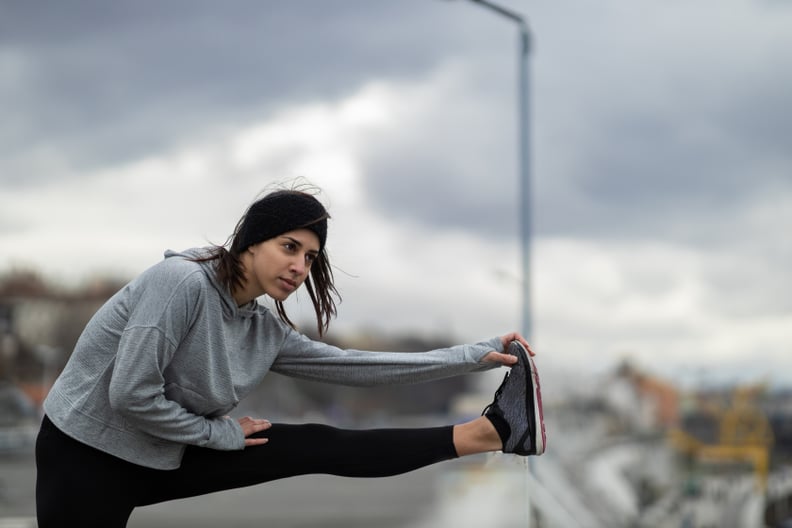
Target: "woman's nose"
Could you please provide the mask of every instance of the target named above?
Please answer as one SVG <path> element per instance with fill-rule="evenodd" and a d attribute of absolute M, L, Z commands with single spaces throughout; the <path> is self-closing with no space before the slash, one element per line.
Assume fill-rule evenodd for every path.
<path fill-rule="evenodd" d="M 291 270 L 295 273 L 301 275 L 305 273 L 306 267 L 305 261 L 304 257 L 300 255 L 292 260 L 291 265 Z"/>

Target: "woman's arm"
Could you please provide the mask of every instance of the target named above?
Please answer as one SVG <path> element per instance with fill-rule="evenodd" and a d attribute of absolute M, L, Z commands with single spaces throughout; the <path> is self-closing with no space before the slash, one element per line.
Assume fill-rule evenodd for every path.
<path fill-rule="evenodd" d="M 506 336 L 491 339 L 485 342 L 456 346 L 424 352 L 378 352 L 343 349 L 312 340 L 296 332 L 291 332 L 285 341 L 272 367 L 273 371 L 286 375 L 310 380 L 357 386 L 416 383 L 485 370 L 513 363 L 513 357 L 503 353 Z M 509 342 L 520 335 L 511 333 Z"/>

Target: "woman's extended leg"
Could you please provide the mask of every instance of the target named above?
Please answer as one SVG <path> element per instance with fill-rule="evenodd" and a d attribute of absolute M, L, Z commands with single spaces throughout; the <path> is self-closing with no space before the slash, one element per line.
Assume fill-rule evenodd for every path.
<path fill-rule="evenodd" d="M 148 504 L 252 485 L 293 476 L 319 473 L 350 477 L 385 477 L 410 471 L 458 456 L 455 441 L 462 438 L 464 453 L 468 455 L 475 442 L 473 434 L 481 435 L 479 428 L 470 426 L 458 432 L 459 426 L 411 429 L 346 430 L 318 424 L 289 425 L 274 424 L 269 430 L 257 434 L 270 439 L 267 444 L 230 452 L 191 447 L 187 449 L 181 467 L 176 470 L 164 472 L 156 484 L 145 493 L 140 504 Z M 497 440 L 497 435 L 493 427 L 488 425 Z M 477 421 L 489 422 L 485 417 Z"/>
<path fill-rule="evenodd" d="M 382 477 L 399 474 L 457 457 L 456 440 L 461 439 L 465 452 L 469 452 L 481 430 L 470 425 L 410 429 L 345 430 L 317 424 L 297 425 L 274 424 L 271 429 L 257 434 L 269 438 L 269 443 L 236 451 L 222 451 L 188 446 L 180 468 L 173 470 L 157 470 L 130 463 L 83 444 L 65 435 L 45 418 L 37 445 L 37 507 L 40 527 L 69 526 L 112 528 L 124 527 L 134 507 L 257 484 L 303 474 L 320 473 L 351 477 Z"/>

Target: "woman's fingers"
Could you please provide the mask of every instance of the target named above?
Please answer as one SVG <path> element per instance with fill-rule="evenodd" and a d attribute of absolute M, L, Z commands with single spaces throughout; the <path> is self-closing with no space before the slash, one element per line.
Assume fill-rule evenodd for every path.
<path fill-rule="evenodd" d="M 517 332 L 513 332 L 500 337 L 505 350 L 511 342 L 516 340 L 522 344 L 526 349 L 531 356 L 535 356 L 535 352 L 531 348 L 529 344 L 525 338 L 521 334 Z"/>
<path fill-rule="evenodd" d="M 265 438 L 246 438 L 244 444 L 246 447 L 266 444 L 269 440 Z"/>
<path fill-rule="evenodd" d="M 272 425 L 268 420 L 262 419 L 255 419 L 248 416 L 239 419 L 238 421 L 243 431 L 245 438 L 245 446 L 251 446 L 264 444 L 268 442 L 268 438 L 249 438 L 251 435 L 269 429 Z"/>
<path fill-rule="evenodd" d="M 483 359 L 485 361 L 497 363 L 507 366 L 511 366 L 517 362 L 517 357 L 508 354 L 492 351 L 487 354 Z"/>

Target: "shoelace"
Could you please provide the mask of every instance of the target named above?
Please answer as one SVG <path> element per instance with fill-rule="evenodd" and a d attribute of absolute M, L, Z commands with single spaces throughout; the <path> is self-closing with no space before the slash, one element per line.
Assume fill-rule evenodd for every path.
<path fill-rule="evenodd" d="M 505 375 L 503 380 L 500 385 L 496 391 L 492 402 L 486 406 L 482 412 L 482 416 L 485 415 L 488 410 L 496 404 L 500 396 L 508 378 L 511 372 L 512 371 L 508 371 Z"/>

